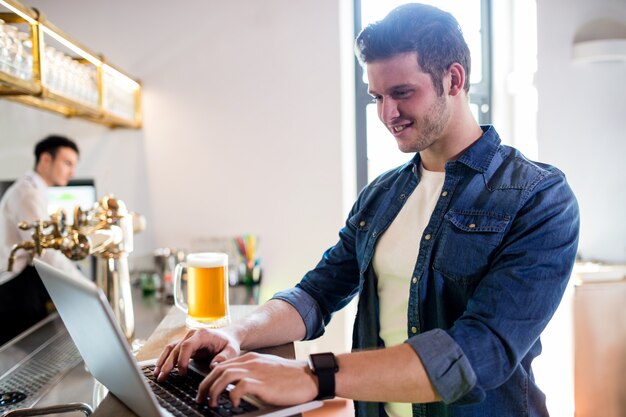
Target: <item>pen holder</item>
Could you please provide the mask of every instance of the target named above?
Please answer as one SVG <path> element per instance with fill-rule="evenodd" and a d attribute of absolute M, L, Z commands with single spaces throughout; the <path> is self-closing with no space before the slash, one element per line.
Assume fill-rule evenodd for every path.
<path fill-rule="evenodd" d="M 239 265 L 239 279 L 237 283 L 250 286 L 255 285 L 259 285 L 262 277 L 262 269 L 257 259 L 255 262 L 247 262 L 244 259 Z"/>

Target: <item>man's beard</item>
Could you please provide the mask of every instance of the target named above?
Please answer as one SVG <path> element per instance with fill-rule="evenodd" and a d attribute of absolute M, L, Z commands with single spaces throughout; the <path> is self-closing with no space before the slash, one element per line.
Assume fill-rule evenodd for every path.
<path fill-rule="evenodd" d="M 446 127 L 450 117 L 450 112 L 444 96 L 439 96 L 424 115 L 414 121 L 414 126 L 417 131 L 418 137 L 414 140 L 407 144 L 411 148 L 404 150 L 401 143 L 397 144 L 402 152 L 421 152 L 437 141 L 441 136 Z"/>

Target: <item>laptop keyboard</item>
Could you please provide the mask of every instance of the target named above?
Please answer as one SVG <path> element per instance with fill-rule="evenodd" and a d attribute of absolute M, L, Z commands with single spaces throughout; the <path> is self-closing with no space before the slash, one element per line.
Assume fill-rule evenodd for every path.
<path fill-rule="evenodd" d="M 230 400 L 227 392 L 222 393 L 218 400 L 218 407 L 214 408 L 209 407 L 207 403 L 198 404 L 195 400 L 197 393 L 197 388 L 203 379 L 201 375 L 189 369 L 186 377 L 181 376 L 176 369 L 171 372 L 167 380 L 163 382 L 157 382 L 156 378 L 153 374 L 154 366 L 144 366 L 142 371 L 161 406 L 177 417 L 194 416 L 226 417 L 239 415 L 257 410 L 257 407 L 243 400 L 238 407 L 234 407 Z"/>

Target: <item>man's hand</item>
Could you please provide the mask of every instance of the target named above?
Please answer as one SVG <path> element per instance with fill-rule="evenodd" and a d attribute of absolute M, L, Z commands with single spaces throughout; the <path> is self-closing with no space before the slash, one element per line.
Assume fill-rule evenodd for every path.
<path fill-rule="evenodd" d="M 243 355 L 227 360 L 217 365 L 199 386 L 197 401 L 202 402 L 207 399 L 207 394 L 211 399 L 209 405 L 216 408 L 219 395 L 232 383 L 236 387 L 230 391 L 230 399 L 235 406 L 239 405 L 241 398 L 245 395 L 253 395 L 268 403 L 276 405 L 289 405 L 302 403 L 313 400 L 318 395 L 318 384 L 317 379 L 310 370 L 306 362 L 286 359 L 275 356 L 256 353 L 247 353 Z"/>
<path fill-rule="evenodd" d="M 206 358 L 214 355 L 211 365 L 212 368 L 217 364 L 226 360 L 237 357 L 240 353 L 240 346 L 238 341 L 231 335 L 223 331 L 207 329 L 190 330 L 181 341 L 172 343 L 166 346 L 158 359 L 154 370 L 154 374 L 159 382 L 164 381 L 167 377 L 172 369 L 177 366 L 183 376 L 187 371 L 188 365 L 191 358 Z"/>

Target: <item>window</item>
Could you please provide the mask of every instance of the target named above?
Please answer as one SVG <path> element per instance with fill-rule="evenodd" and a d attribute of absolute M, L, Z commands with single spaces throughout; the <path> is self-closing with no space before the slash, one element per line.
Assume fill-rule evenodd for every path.
<path fill-rule="evenodd" d="M 491 78 L 490 11 L 489 0 L 424 0 L 423 2 L 436 6 L 453 14 L 461 26 L 472 57 L 470 100 L 472 111 L 480 124 L 491 123 Z M 400 153 L 395 142 L 378 118 L 375 105 L 367 93 L 367 85 L 362 68 L 357 63 L 355 74 L 356 108 L 356 130 L 357 186 L 359 190 L 381 173 L 405 162 L 413 155 Z M 355 0 L 355 37 L 367 24 L 381 19 L 394 8 L 406 2 L 406 0 Z"/>

